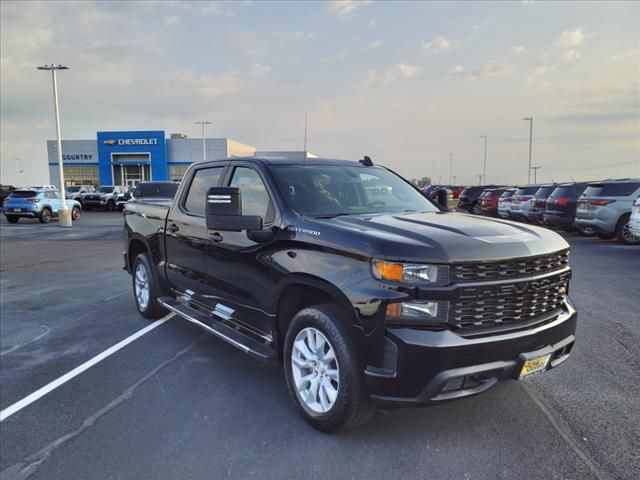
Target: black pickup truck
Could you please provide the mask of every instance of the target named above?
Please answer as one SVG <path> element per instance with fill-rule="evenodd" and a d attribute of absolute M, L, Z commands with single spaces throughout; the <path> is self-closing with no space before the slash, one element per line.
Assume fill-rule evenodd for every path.
<path fill-rule="evenodd" d="M 159 200 L 154 203 L 128 203 L 125 208 L 125 269 L 131 273 L 136 307 L 145 318 L 156 318 L 171 311 L 258 359 L 283 362 L 288 390 L 299 412 L 314 427 L 327 433 L 367 422 L 376 409 L 428 405 L 481 393 L 501 380 L 517 379 L 558 366 L 567 359 L 574 343 L 577 313 L 567 295 L 570 275 L 568 244 L 557 234 L 542 228 L 448 211 L 431 202 L 403 178 L 366 158 L 358 162 L 320 159 L 281 159 L 239 158 L 192 164 L 172 201 Z"/>

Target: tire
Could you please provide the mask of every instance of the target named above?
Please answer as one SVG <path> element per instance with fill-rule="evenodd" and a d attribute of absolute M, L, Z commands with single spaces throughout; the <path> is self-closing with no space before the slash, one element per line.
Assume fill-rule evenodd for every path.
<path fill-rule="evenodd" d="M 78 221 L 81 215 L 81 211 L 79 207 L 75 206 L 76 207 L 73 207 L 71 215 L 73 221 Z"/>
<path fill-rule="evenodd" d="M 633 235 L 629 229 L 628 225 L 630 220 L 630 214 L 628 213 L 622 216 L 618 222 L 616 229 L 615 235 L 618 241 L 626 245 L 636 245 L 640 244 L 640 237 Z"/>
<path fill-rule="evenodd" d="M 155 269 L 152 264 L 147 253 L 142 253 L 137 256 L 134 261 L 132 271 L 132 288 L 137 309 L 142 316 L 149 319 L 155 319 L 161 317 L 168 312 L 158 304 L 157 300 L 160 295 L 160 291 L 156 275 Z M 147 295 L 142 291 L 146 281 Z"/>
<path fill-rule="evenodd" d="M 18 222 L 19 221 L 19 217 L 14 215 L 6 215 L 6 218 L 9 223 L 13 223 L 14 224 Z"/>
<path fill-rule="evenodd" d="M 40 223 L 46 224 L 51 222 L 51 211 L 48 207 L 44 207 L 46 208 L 43 208 L 38 218 L 39 218 Z"/>
<path fill-rule="evenodd" d="M 375 412 L 371 405 L 364 384 L 363 366 L 359 359 L 354 340 L 349 336 L 346 323 L 341 320 L 340 310 L 334 305 L 319 305 L 306 308 L 297 313 L 291 321 L 285 338 L 284 351 L 285 376 L 289 393 L 301 416 L 314 428 L 323 432 L 330 433 L 359 426 L 367 422 Z M 315 402 L 310 399 L 305 400 L 298 386 L 308 384 L 310 393 L 313 384 L 312 378 L 320 377 L 314 396 Z M 314 354 L 309 350 L 310 342 L 309 336 L 317 342 L 318 338 L 324 339 L 321 355 Z M 307 347 L 307 356 L 303 355 L 304 348 L 293 347 L 301 342 Z M 300 383 L 302 378 L 310 375 L 316 375 L 306 382 Z M 327 359 L 332 349 L 336 360 Z M 331 401 L 331 392 L 335 392 L 335 400 Z"/>
<path fill-rule="evenodd" d="M 114 211 L 116 206 L 115 204 L 116 203 L 111 200 L 109 200 L 106 205 L 106 211 L 110 212 Z"/>
<path fill-rule="evenodd" d="M 475 201 L 477 202 L 474 202 L 471 208 L 471 213 L 478 215 L 481 215 L 482 213 L 482 208 L 479 202 Z"/>
<path fill-rule="evenodd" d="M 610 240 L 614 238 L 615 237 L 615 233 L 601 232 L 599 232 L 595 235 L 599 238 L 603 240 Z"/>

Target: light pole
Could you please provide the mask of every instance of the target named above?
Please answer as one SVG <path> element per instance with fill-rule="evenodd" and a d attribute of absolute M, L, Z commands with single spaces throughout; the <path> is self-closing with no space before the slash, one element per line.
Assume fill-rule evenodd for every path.
<path fill-rule="evenodd" d="M 478 176 L 478 181 L 480 182 L 477 184 L 481 186 L 482 184 L 482 179 L 483 175 L 481 174 L 476 175 Z"/>
<path fill-rule="evenodd" d="M 432 186 L 435 182 L 436 170 L 436 163 L 434 159 L 432 162 L 432 170 L 433 170 L 431 182 Z"/>
<path fill-rule="evenodd" d="M 56 74 L 56 71 L 69 69 L 69 67 L 59 64 L 51 64 L 37 67 L 38 70 L 46 70 L 51 71 L 52 77 L 55 115 L 57 136 L 57 151 L 59 171 L 60 187 L 60 194 L 62 203 L 58 215 L 58 225 L 64 227 L 71 227 L 72 223 L 71 212 L 66 203 L 64 173 L 62 155 L 61 134 L 59 109 Z"/>
<path fill-rule="evenodd" d="M 210 124 L 211 126 L 212 122 L 204 120 L 201 120 L 194 123 L 202 126 L 202 139 L 203 157 L 203 161 L 206 161 L 206 149 L 205 130 L 205 126 Z"/>
<path fill-rule="evenodd" d="M 450 184 L 453 184 L 453 153 L 451 152 L 449 153 L 450 167 Z"/>
<path fill-rule="evenodd" d="M 537 184 L 537 170 L 541 169 L 543 167 L 538 166 L 534 166 L 530 168 L 534 171 L 534 184 Z"/>
<path fill-rule="evenodd" d="M 486 171 L 487 151 L 487 141 L 488 137 L 485 135 L 479 137 L 483 139 L 484 139 L 484 153 L 483 172 L 483 176 L 485 186 L 487 184 L 486 179 Z"/>
<path fill-rule="evenodd" d="M 19 163 L 20 165 L 20 158 L 16 158 L 15 160 L 16 164 L 16 183 L 19 188 L 20 184 L 19 178 L 21 173 L 23 173 L 23 172 L 20 168 Z"/>
<path fill-rule="evenodd" d="M 529 153 L 528 174 L 528 182 L 529 184 L 531 179 L 532 157 L 532 137 L 533 117 L 531 116 L 529 117 L 524 117 L 523 120 L 528 121 L 530 122 L 530 126 L 529 147 Z"/>

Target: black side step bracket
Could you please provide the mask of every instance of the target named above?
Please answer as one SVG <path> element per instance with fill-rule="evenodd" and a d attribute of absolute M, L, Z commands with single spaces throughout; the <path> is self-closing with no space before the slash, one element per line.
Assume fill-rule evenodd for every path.
<path fill-rule="evenodd" d="M 265 361 L 275 361 L 276 357 L 276 352 L 274 348 L 250 337 L 219 321 L 212 318 L 189 306 L 179 302 L 174 297 L 160 297 L 157 302 L 164 307 L 188 321 L 195 324 L 244 352 L 257 359 Z"/>

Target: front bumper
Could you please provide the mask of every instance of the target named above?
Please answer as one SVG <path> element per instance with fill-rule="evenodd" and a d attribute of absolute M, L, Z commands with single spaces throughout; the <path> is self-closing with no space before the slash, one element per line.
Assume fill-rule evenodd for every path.
<path fill-rule="evenodd" d="M 419 330 L 410 328 L 388 328 L 385 340 L 386 369 L 369 367 L 364 371 L 373 404 L 383 409 L 406 406 L 425 406 L 481 393 L 503 379 L 518 379 L 525 356 L 551 354 L 550 368 L 556 367 L 567 359 L 574 343 L 577 315 L 575 308 L 567 299 L 562 313 L 551 321 L 529 329 L 496 335 L 470 338 L 460 336 L 450 330 L 436 331 Z"/>

